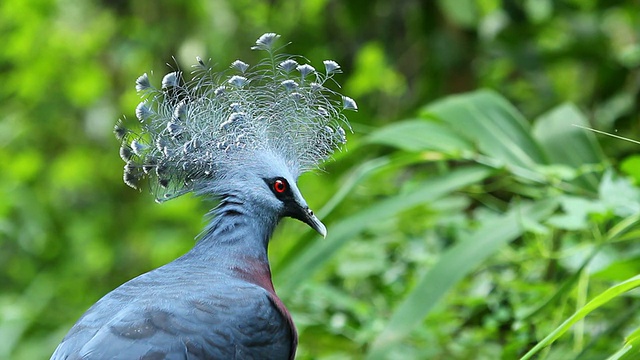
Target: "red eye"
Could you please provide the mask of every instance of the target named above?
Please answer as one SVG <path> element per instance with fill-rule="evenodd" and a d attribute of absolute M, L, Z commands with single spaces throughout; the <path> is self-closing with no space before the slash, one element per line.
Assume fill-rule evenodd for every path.
<path fill-rule="evenodd" d="M 276 179 L 273 185 L 274 190 L 278 193 L 282 194 L 283 193 L 287 190 L 287 184 L 284 180 L 280 179 Z"/>

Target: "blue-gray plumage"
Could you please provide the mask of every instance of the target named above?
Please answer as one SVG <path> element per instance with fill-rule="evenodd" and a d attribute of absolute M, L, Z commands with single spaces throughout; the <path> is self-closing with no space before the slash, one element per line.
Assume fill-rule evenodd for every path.
<path fill-rule="evenodd" d="M 321 84 L 340 68 L 334 61 L 325 61 L 326 75 L 305 83 L 305 77 L 314 72 L 309 65 L 298 66 L 301 78 L 294 87 L 285 77 L 293 60 L 287 59 L 271 72 L 265 72 L 263 63 L 252 73 L 247 71 L 248 65 L 238 60 L 231 66 L 243 74 L 229 77 L 221 83 L 211 78 L 197 78 L 187 85 L 180 84 L 181 74 L 174 72 L 164 77 L 162 90 L 151 89 L 147 76 L 139 77 L 137 90 L 150 92 L 149 98 L 135 110 L 143 128 L 140 133 L 116 127 L 116 133 L 123 141 L 121 155 L 126 162 L 124 181 L 134 187 L 144 179 L 149 179 L 155 192 L 165 192 L 159 199 L 164 200 L 190 191 L 219 199 L 219 204 L 212 212 L 212 220 L 193 249 L 173 262 L 135 278 L 103 297 L 80 318 L 54 352 L 52 359 L 293 359 L 296 351 L 297 335 L 291 316 L 274 291 L 267 254 L 270 237 L 281 218 L 292 217 L 303 221 L 324 236 L 327 230 L 308 207 L 296 184 L 299 175 L 330 155 L 335 147 L 344 142 L 344 130 L 334 121 L 342 116 L 323 91 L 333 94 Z M 271 45 L 278 35 L 264 34 L 254 48 L 268 51 L 271 63 L 280 58 L 272 52 Z M 355 110 L 355 102 L 343 96 L 343 108 Z"/>

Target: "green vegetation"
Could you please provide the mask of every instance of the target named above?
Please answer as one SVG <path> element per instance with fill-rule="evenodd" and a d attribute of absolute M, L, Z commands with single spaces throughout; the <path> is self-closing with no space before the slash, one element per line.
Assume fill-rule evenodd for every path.
<path fill-rule="evenodd" d="M 360 110 L 350 117 L 353 129 L 346 149 L 325 165 L 326 173 L 306 174 L 299 181 L 301 189 L 329 230 L 325 240 L 294 220 L 283 221 L 270 248 L 275 286 L 292 313 L 300 334 L 299 359 L 632 359 L 640 358 L 640 300 L 636 289 L 640 283 L 640 148 L 637 144 L 587 131 L 586 126 L 638 141 L 640 84 L 640 12 L 635 1 L 522 0 L 438 1 L 204 1 L 81 1 L 21 0 L 0 3 L 0 111 L 0 359 L 46 359 L 77 318 L 101 296 L 131 278 L 174 259 L 192 246 L 212 204 L 188 195 L 160 205 L 124 185 L 113 126 L 119 116 L 133 117 L 137 99 L 133 81 L 146 71 L 158 80 L 176 61 L 184 70 L 200 55 L 223 67 L 237 58 L 253 59 L 249 46 L 265 31 L 279 32 L 292 53 L 302 53 L 316 66 L 329 57 L 343 65 L 342 92 L 357 100 Z"/>

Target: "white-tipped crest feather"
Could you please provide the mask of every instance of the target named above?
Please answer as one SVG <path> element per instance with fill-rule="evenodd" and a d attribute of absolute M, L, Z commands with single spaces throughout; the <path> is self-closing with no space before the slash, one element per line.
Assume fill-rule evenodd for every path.
<path fill-rule="evenodd" d="M 153 86 L 146 73 L 137 79 L 136 88 L 144 99 L 135 111 L 141 127 L 139 132 L 127 130 L 120 123 L 116 127 L 116 134 L 122 141 L 121 155 L 126 164 L 123 178 L 128 185 L 137 188 L 143 179 L 148 179 L 159 202 L 205 187 L 227 169 L 248 166 L 255 152 L 267 151 L 281 157 L 294 174 L 310 170 L 326 159 L 347 140 L 342 126 L 350 127 L 342 110 L 358 110 L 355 101 L 325 87 L 325 82 L 340 71 L 340 66 L 333 60 L 324 60 L 325 74 L 319 73 L 311 65 L 297 63 L 302 57 L 277 54 L 272 47 L 280 35 L 268 33 L 260 37 L 252 49 L 266 52 L 266 58 L 253 67 L 237 59 L 226 72 L 213 73 L 208 64 L 197 58 L 192 80 L 185 82 L 181 71 L 170 72 L 162 80 L 160 89 Z"/>

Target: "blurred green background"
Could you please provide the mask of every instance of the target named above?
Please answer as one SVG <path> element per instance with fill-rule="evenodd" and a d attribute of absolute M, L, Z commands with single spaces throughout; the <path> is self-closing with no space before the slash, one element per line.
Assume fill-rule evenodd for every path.
<path fill-rule="evenodd" d="M 572 125 L 587 126 L 632 139 L 640 139 L 638 109 L 640 82 L 640 3 L 636 1 L 561 0 L 355 1 L 319 0 L 298 1 L 196 0 L 123 1 L 20 0 L 0 4 L 0 359 L 47 359 L 66 332 L 85 310 L 107 292 L 135 276 L 166 263 L 190 249 L 204 224 L 203 216 L 214 204 L 187 195 L 158 206 L 149 193 L 137 193 L 122 182 L 122 164 L 112 129 L 118 117 L 133 118 L 137 99 L 134 80 L 144 72 L 154 73 L 156 82 L 176 62 L 186 69 L 199 56 L 212 59 L 221 71 L 237 58 L 250 62 L 258 57 L 249 48 L 264 32 L 278 32 L 289 53 L 302 54 L 320 69 L 322 60 L 333 59 L 343 66 L 342 92 L 358 101 L 359 113 L 348 113 L 353 129 L 346 148 L 319 172 L 304 175 L 298 182 L 304 195 L 329 228 L 324 241 L 302 224 L 287 218 L 276 231 L 270 250 L 276 290 L 292 312 L 300 334 L 299 359 L 518 359 L 549 334 L 556 342 L 536 354 L 542 359 L 576 359 L 633 358 L 634 332 L 640 325 L 637 275 L 640 271 L 639 217 L 640 209 L 640 145 L 596 134 Z M 565 319 L 573 321 L 570 328 L 559 327 Z"/>

